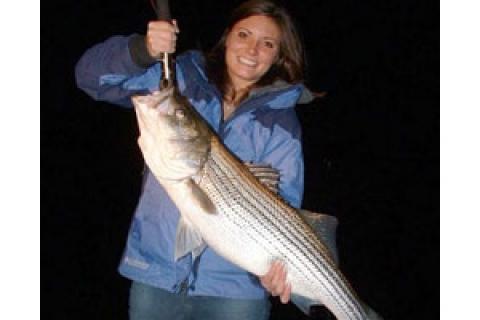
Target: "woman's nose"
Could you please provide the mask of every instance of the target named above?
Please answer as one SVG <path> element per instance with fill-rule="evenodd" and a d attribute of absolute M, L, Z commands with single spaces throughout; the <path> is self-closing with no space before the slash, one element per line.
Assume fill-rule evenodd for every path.
<path fill-rule="evenodd" d="M 251 40 L 248 44 L 248 50 L 249 54 L 253 55 L 257 55 L 258 53 L 258 45 L 257 41 Z"/>

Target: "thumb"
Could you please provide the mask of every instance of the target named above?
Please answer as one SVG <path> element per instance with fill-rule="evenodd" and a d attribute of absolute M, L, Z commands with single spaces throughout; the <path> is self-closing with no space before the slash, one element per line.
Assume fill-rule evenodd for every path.
<path fill-rule="evenodd" d="M 172 24 L 174 25 L 175 29 L 175 31 L 177 34 L 180 33 L 180 28 L 179 30 L 178 24 L 176 19 L 172 19 Z"/>

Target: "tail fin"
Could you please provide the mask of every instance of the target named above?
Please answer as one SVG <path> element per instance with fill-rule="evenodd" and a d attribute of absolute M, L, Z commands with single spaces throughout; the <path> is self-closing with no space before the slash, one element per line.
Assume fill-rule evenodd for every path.
<path fill-rule="evenodd" d="M 384 320 L 379 314 L 374 311 L 374 310 L 364 303 L 362 303 L 365 312 L 368 320 Z"/>

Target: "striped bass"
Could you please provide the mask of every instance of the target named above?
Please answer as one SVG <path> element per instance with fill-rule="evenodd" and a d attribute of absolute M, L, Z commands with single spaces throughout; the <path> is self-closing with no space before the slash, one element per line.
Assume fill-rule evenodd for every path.
<path fill-rule="evenodd" d="M 253 274 L 260 276 L 266 274 L 274 260 L 281 260 L 287 269 L 287 281 L 291 286 L 291 300 L 308 315 L 310 306 L 323 304 L 340 320 L 380 319 L 377 315 L 360 301 L 349 283 L 337 266 L 325 240 L 316 236 L 314 231 L 294 207 L 290 206 L 256 179 L 244 164 L 228 151 L 214 132 L 184 97 L 180 96 L 172 86 L 149 95 L 132 97 L 140 129 L 138 142 L 148 166 L 178 208 L 181 216 L 177 231 L 175 259 L 191 253 L 194 258 L 200 255 L 207 245 L 226 259 Z"/>

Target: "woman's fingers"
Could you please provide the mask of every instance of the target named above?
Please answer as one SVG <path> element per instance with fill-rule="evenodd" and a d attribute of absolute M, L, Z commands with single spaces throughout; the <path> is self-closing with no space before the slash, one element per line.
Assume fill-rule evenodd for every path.
<path fill-rule="evenodd" d="M 261 284 L 265 287 L 266 290 L 270 292 L 274 296 L 279 296 L 282 303 L 287 303 L 290 299 L 291 290 L 291 286 L 286 282 L 287 276 L 287 271 L 283 263 L 279 261 L 272 262 L 272 264 L 268 272 L 264 276 L 260 277 Z"/>
<path fill-rule="evenodd" d="M 179 31 L 176 21 L 175 20 L 171 23 L 166 21 L 151 21 L 148 23 L 146 36 L 145 41 L 149 54 L 153 57 L 159 57 L 161 53 L 167 52 L 171 53 L 175 52 L 176 48 L 177 34 Z"/>

